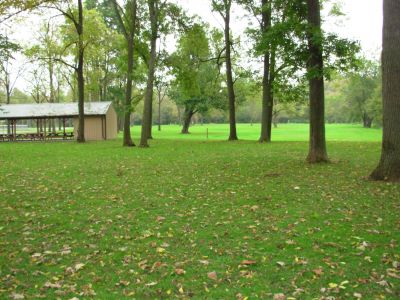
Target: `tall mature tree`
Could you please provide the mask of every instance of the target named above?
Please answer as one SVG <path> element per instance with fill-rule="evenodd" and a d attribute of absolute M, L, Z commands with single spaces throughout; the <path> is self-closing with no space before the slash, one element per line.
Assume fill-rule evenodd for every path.
<path fill-rule="evenodd" d="M 124 112 L 124 129 L 123 146 L 136 146 L 133 142 L 131 137 L 130 124 L 130 120 L 132 109 L 132 90 L 133 82 L 134 58 L 135 41 L 135 37 L 137 33 L 137 0 L 128 0 L 125 9 L 125 14 L 116 0 L 111 0 L 117 17 L 118 23 L 121 30 L 125 38 L 127 45 L 128 58 L 126 78 L 125 103 Z"/>
<path fill-rule="evenodd" d="M 212 6 L 214 10 L 218 12 L 224 21 L 224 27 L 225 49 L 225 62 L 226 70 L 227 86 L 229 105 L 229 120 L 230 126 L 229 141 L 233 141 L 238 140 L 237 132 L 236 127 L 236 106 L 234 84 L 231 52 L 232 48 L 232 42 L 230 30 L 231 12 L 233 0 L 212 0 Z"/>
<path fill-rule="evenodd" d="M 152 118 L 152 103 L 153 99 L 154 79 L 156 63 L 157 55 L 157 43 L 159 27 L 159 21 L 160 5 L 159 0 L 147 0 L 148 5 L 150 20 L 150 54 L 148 66 L 148 70 L 146 91 L 144 103 L 142 123 L 142 129 L 141 134 L 140 147 L 149 147 L 148 140 L 151 136 Z"/>
<path fill-rule="evenodd" d="M 383 138 L 381 158 L 378 167 L 372 173 L 370 177 L 375 180 L 379 180 L 400 181 L 400 83 L 400 24 L 400 2 L 397 0 L 384 0 L 383 5 L 384 18 L 383 31 L 382 69 L 383 111 Z"/>
<path fill-rule="evenodd" d="M 84 113 L 85 91 L 84 62 L 84 56 L 86 45 L 84 41 L 84 27 L 83 4 L 82 0 L 77 0 L 77 10 L 72 5 L 72 1 L 59 1 L 49 6 L 51 8 L 58 10 L 66 19 L 72 23 L 75 29 L 77 35 L 77 39 L 74 43 L 76 47 L 75 48 L 75 58 L 77 62 L 75 65 L 70 64 L 60 59 L 61 62 L 74 69 L 77 77 L 78 93 L 78 101 L 79 123 L 78 134 L 77 139 L 78 143 L 85 143 L 85 120 Z M 53 2 L 51 1 L 42 1 L 45 2 Z"/>
<path fill-rule="evenodd" d="M 324 73 L 323 50 L 322 44 L 323 36 L 321 26 L 320 4 L 319 0 L 307 0 L 308 42 L 309 56 L 307 65 L 309 80 L 310 115 L 310 140 L 309 153 L 307 158 L 307 162 L 314 163 L 328 162 L 328 158 L 326 146 L 325 132 L 324 89 Z"/>
<path fill-rule="evenodd" d="M 273 101 L 272 85 L 274 69 L 275 60 L 275 56 L 274 51 L 267 50 L 264 54 L 263 64 L 263 80 L 262 84 L 263 88 L 262 97 L 262 108 L 261 127 L 261 131 L 259 140 L 262 144 L 262 142 L 271 142 L 271 137 L 273 109 Z M 262 20 L 260 26 L 263 33 L 266 34 L 268 33 L 271 27 L 272 9 L 272 5 L 271 1 L 265 0 L 261 0 L 262 9 Z"/>

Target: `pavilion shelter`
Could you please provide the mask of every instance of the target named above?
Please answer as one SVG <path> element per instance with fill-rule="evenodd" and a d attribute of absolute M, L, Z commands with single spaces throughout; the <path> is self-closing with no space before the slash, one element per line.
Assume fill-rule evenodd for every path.
<path fill-rule="evenodd" d="M 40 141 L 51 140 L 73 140 L 78 136 L 79 122 L 78 103 L 51 103 L 29 104 L 13 104 L 0 106 L 0 141 L 32 141 L 36 140 Z M 84 108 L 85 126 L 85 139 L 89 141 L 93 141 L 113 139 L 117 137 L 118 130 L 117 125 L 117 115 L 113 107 L 112 102 L 90 102 L 85 104 Z"/>

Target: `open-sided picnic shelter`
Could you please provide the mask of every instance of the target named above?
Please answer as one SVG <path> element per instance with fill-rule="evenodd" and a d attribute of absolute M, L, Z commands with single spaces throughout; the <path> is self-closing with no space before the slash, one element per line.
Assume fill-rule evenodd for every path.
<path fill-rule="evenodd" d="M 70 140 L 76 138 L 79 126 L 78 109 L 78 105 L 75 101 L 74 103 L 51 103 L 29 104 L 13 104 L 0 106 L 0 122 L 3 121 L 3 130 L 0 134 L 0 141 L 29 141 L 60 140 Z M 118 130 L 117 125 L 117 115 L 113 107 L 112 102 L 90 102 L 85 104 L 84 110 L 85 120 L 85 139 L 94 141 L 97 140 L 104 140 L 116 138 Z M 58 126 L 55 126 L 56 122 Z"/>

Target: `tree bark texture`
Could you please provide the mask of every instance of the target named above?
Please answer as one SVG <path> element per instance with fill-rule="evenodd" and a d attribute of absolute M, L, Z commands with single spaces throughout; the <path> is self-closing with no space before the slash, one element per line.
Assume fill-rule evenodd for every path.
<path fill-rule="evenodd" d="M 270 82 L 270 51 L 266 51 L 264 54 L 263 70 L 263 74 L 262 89 L 263 89 L 262 96 L 262 106 L 261 127 L 261 131 L 259 141 L 260 143 L 269 142 L 271 141 L 271 135 L 268 126 L 269 122 L 270 124 L 269 112 L 272 106 L 271 99 L 272 98 Z M 262 20 L 261 29 L 264 34 L 267 33 L 271 26 L 271 8 L 266 6 L 269 4 L 269 0 L 262 0 Z"/>
<path fill-rule="evenodd" d="M 319 0 L 307 0 L 308 12 L 308 22 L 309 28 L 308 35 L 309 59 L 307 65 L 308 69 L 309 83 L 310 113 L 310 140 L 309 153 L 307 159 L 308 163 L 315 163 L 328 162 L 328 157 L 326 148 L 325 131 L 325 118 L 324 95 L 323 55 L 322 44 L 321 18 L 320 13 L 320 5 Z"/>
<path fill-rule="evenodd" d="M 400 2 L 397 0 L 384 0 L 383 50 L 382 53 L 382 72 L 383 112 L 383 137 L 381 157 L 378 167 L 372 173 L 370 178 L 376 180 L 384 180 L 400 182 L 400 58 Z"/>

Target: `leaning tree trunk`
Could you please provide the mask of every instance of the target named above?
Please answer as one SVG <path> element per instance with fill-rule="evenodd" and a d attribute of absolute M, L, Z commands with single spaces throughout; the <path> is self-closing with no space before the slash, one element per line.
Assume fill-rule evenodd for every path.
<path fill-rule="evenodd" d="M 325 131 L 324 100 L 324 85 L 323 62 L 323 57 L 321 36 L 322 34 L 321 28 L 320 5 L 319 0 L 307 0 L 308 10 L 308 23 L 309 27 L 308 32 L 309 59 L 307 65 L 309 80 L 310 113 L 310 142 L 309 153 L 307 159 L 308 162 L 313 163 L 328 162 L 328 157 L 326 148 Z"/>
<path fill-rule="evenodd" d="M 84 106 L 84 76 L 83 72 L 84 72 L 83 68 L 84 64 L 84 56 L 83 33 L 83 13 L 82 0 L 78 0 L 78 23 L 76 27 L 78 35 L 78 66 L 76 70 L 77 74 L 78 88 L 78 101 L 79 121 L 79 125 L 77 141 L 80 143 L 85 143 L 85 129 Z"/>
<path fill-rule="evenodd" d="M 384 0 L 384 15 L 383 38 L 382 63 L 382 71 L 383 111 L 383 138 L 381 158 L 378 166 L 371 175 L 371 179 L 377 180 L 400 181 L 400 83 L 400 17 L 400 2 L 397 0 Z"/>
<path fill-rule="evenodd" d="M 230 13 L 231 5 L 226 3 L 225 8 L 225 28 L 224 30 L 226 54 L 226 68 L 227 84 L 229 104 L 229 116 L 230 128 L 229 141 L 233 141 L 238 140 L 236 126 L 236 119 L 235 98 L 234 85 L 232 71 L 231 50 L 230 27 Z"/>
<path fill-rule="evenodd" d="M 156 50 L 156 45 L 158 32 L 157 17 L 157 0 L 148 0 L 149 11 L 150 15 L 151 27 L 151 42 L 150 58 L 149 62 L 147 84 L 144 105 L 142 123 L 142 130 L 141 134 L 140 147 L 149 147 L 148 140 L 151 136 L 152 118 L 152 104 L 153 98 L 154 78 L 156 59 L 157 54 Z"/>

